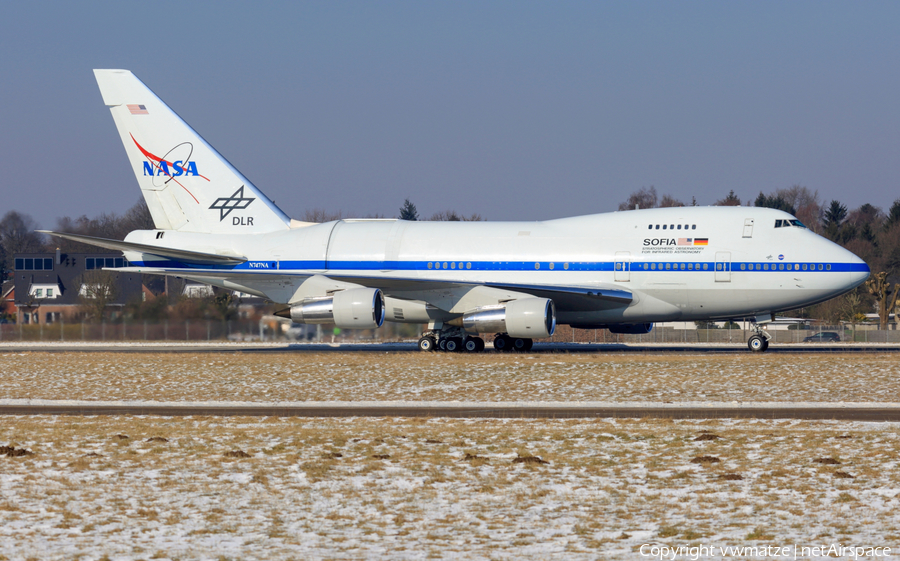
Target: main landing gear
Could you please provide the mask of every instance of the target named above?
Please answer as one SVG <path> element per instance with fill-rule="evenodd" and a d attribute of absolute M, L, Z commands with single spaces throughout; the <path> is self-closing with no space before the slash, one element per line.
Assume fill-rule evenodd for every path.
<path fill-rule="evenodd" d="M 432 351 L 451 352 L 462 352 L 473 353 L 482 352 L 486 346 L 484 340 L 479 337 L 474 337 L 467 335 L 463 329 L 456 327 L 449 327 L 443 329 L 431 331 L 419 339 L 418 344 L 418 350 L 428 352 Z"/>
<path fill-rule="evenodd" d="M 461 328 L 451 327 L 429 332 L 418 340 L 418 350 L 426 352 L 436 351 L 447 352 L 455 352 L 476 353 L 483 352 L 485 348 L 485 341 L 480 337 L 469 336 Z M 533 340 L 529 338 L 515 338 L 503 333 L 495 335 L 493 342 L 495 350 L 502 352 L 529 352 L 533 345 Z"/>
<path fill-rule="evenodd" d="M 532 348 L 533 344 L 533 340 L 529 338 L 517 338 L 511 337 L 507 334 L 503 333 L 495 335 L 494 341 L 493 341 L 495 350 L 502 352 L 529 352 Z"/>
<path fill-rule="evenodd" d="M 748 348 L 753 352 L 761 353 L 766 351 L 769 345 L 769 341 L 772 336 L 762 327 L 762 323 L 753 322 L 753 328 L 756 333 L 748 339 Z"/>

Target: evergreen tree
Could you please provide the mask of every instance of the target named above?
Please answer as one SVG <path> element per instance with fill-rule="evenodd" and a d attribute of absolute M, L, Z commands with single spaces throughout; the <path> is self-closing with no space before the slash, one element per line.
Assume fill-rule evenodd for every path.
<path fill-rule="evenodd" d="M 403 220 L 412 221 L 417 221 L 419 220 L 416 206 L 407 198 L 404 202 L 403 206 L 400 208 L 400 212 L 399 219 Z"/>
<path fill-rule="evenodd" d="M 836 200 L 832 200 L 829 207 L 825 213 L 824 220 L 825 232 L 826 236 L 833 240 L 842 242 L 844 243 L 855 236 L 856 232 L 852 224 L 843 224 L 848 214 L 847 207 Z"/>
<path fill-rule="evenodd" d="M 792 215 L 796 215 L 796 209 L 792 206 L 780 195 L 774 194 L 776 195 L 767 196 L 763 193 L 761 191 L 754 203 L 754 206 L 759 207 L 773 208 L 774 209 L 782 210 Z"/>
<path fill-rule="evenodd" d="M 885 223 L 885 229 L 889 229 L 895 224 L 900 223 L 900 199 L 896 199 L 892 205 L 889 210 L 887 219 Z"/>

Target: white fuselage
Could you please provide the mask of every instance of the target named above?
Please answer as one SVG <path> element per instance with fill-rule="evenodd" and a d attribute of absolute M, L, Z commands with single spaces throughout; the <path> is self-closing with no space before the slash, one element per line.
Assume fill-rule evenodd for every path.
<path fill-rule="evenodd" d="M 342 220 L 265 234 L 208 234 L 167 231 L 160 240 L 158 231 L 134 231 L 126 241 L 215 253 L 244 255 L 250 260 L 239 265 L 214 267 L 144 260 L 146 255 L 125 252 L 130 261 L 148 272 L 178 268 L 182 276 L 265 296 L 275 302 L 289 303 L 305 279 L 315 274 L 381 288 L 388 298 L 425 302 L 453 314 L 463 313 L 458 297 L 441 298 L 441 291 L 452 292 L 448 285 L 508 285 L 518 287 L 576 287 L 582 290 L 617 288 L 634 296 L 628 304 L 585 304 L 585 298 L 554 297 L 559 323 L 585 326 L 607 324 L 748 317 L 798 308 L 832 298 L 861 284 L 868 275 L 869 267 L 854 254 L 800 226 L 775 227 L 776 221 L 796 220 L 792 215 L 776 210 L 751 207 L 683 207 L 619 212 L 537 222 L 413 222 L 394 220 Z M 437 283 L 432 291 L 426 283 Z"/>

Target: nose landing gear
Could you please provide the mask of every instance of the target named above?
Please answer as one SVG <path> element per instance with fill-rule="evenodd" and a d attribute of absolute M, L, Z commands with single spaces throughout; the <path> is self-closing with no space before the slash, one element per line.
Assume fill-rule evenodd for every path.
<path fill-rule="evenodd" d="M 763 325 L 772 321 L 772 315 L 766 315 L 768 316 L 757 317 L 752 325 L 755 332 L 748 340 L 748 348 L 753 352 L 761 353 L 766 351 L 769 345 L 769 341 L 772 337 L 763 327 Z"/>

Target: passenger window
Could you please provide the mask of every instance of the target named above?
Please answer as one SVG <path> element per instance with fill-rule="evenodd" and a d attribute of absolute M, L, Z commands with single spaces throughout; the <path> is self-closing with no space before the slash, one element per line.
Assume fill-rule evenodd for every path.
<path fill-rule="evenodd" d="M 692 230 L 695 230 L 696 229 L 696 225 L 692 225 Z"/>
<path fill-rule="evenodd" d="M 742 263 L 741 265 L 740 263 L 740 269 L 743 270 L 741 271 L 746 270 L 746 264 Z"/>
<path fill-rule="evenodd" d="M 679 224 L 677 227 L 678 230 L 681 230 L 682 226 L 682 225 Z"/>
<path fill-rule="evenodd" d="M 660 225 L 658 223 L 655 227 L 655 229 L 658 229 L 656 230 L 660 229 Z"/>
<path fill-rule="evenodd" d="M 654 263 L 651 264 L 651 269 L 654 270 L 656 269 L 656 264 Z"/>
<path fill-rule="evenodd" d="M 683 262 L 680 266 L 680 270 L 685 270 L 686 268 L 685 264 Z"/>
<path fill-rule="evenodd" d="M 671 269 L 671 265 L 670 263 L 666 263 L 665 268 L 666 270 L 670 270 Z"/>
<path fill-rule="evenodd" d="M 818 265 L 818 269 L 819 271 L 823 270 L 823 265 L 821 264 Z"/>
<path fill-rule="evenodd" d="M 807 269 L 807 265 L 805 264 L 802 265 L 802 270 L 806 271 Z"/>
<path fill-rule="evenodd" d="M 663 230 L 667 229 L 667 225 L 663 225 Z"/>
<path fill-rule="evenodd" d="M 831 264 L 827 264 L 826 266 L 826 270 L 831 270 Z"/>
<path fill-rule="evenodd" d="M 689 263 L 688 266 L 688 270 L 693 270 L 693 268 L 694 268 L 692 263 Z"/>
<path fill-rule="evenodd" d="M 653 225 L 651 224 L 652 225 L 648 225 L 648 229 L 653 229 Z"/>
<path fill-rule="evenodd" d="M 709 264 L 705 263 L 703 265 L 703 270 L 708 270 L 708 265 Z"/>

